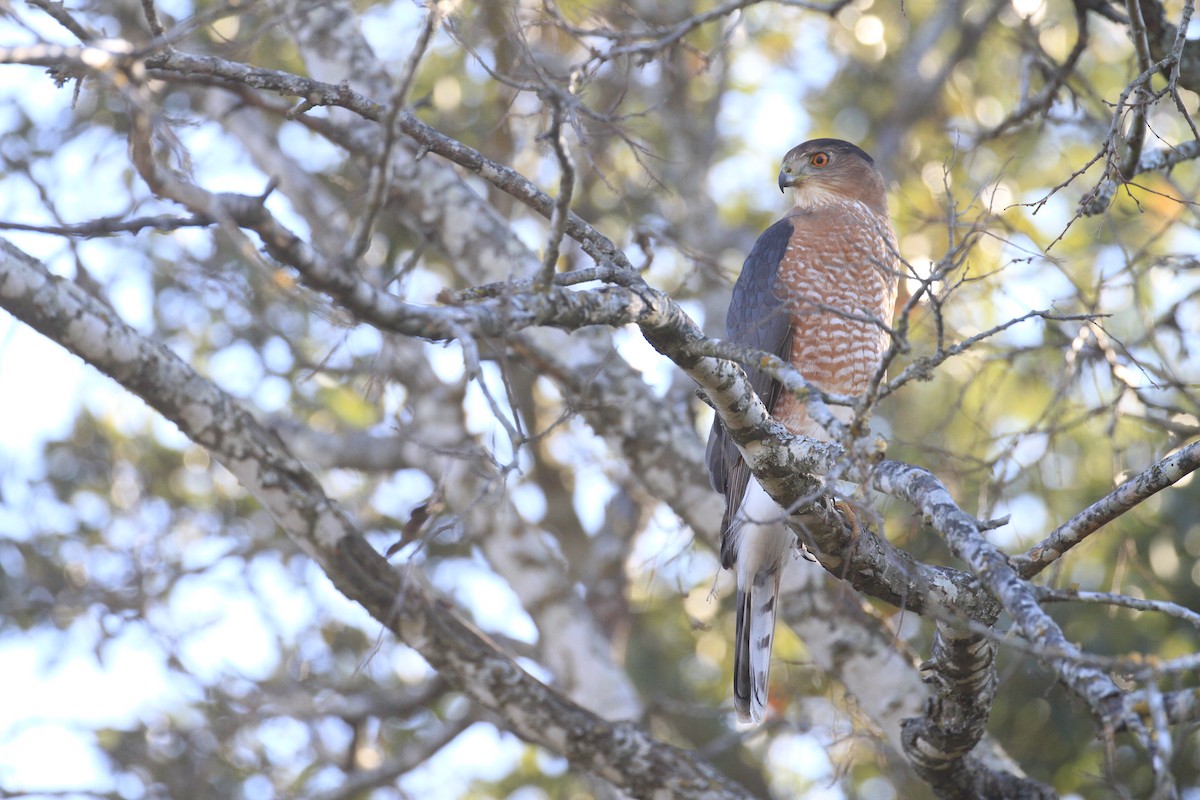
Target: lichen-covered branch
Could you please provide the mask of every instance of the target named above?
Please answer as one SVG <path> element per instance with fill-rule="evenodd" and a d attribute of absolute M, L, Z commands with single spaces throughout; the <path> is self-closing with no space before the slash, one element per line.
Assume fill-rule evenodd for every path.
<path fill-rule="evenodd" d="M 1120 516 L 1158 492 L 1174 484 L 1200 467 L 1200 441 L 1188 445 L 1127 480 L 1110 493 L 1077 514 L 1050 534 L 1017 560 L 1021 577 L 1028 578 L 1036 575 L 1104 525 Z"/>
<path fill-rule="evenodd" d="M 1052 668 L 1058 678 L 1088 704 L 1094 714 L 1108 727 L 1116 726 L 1123 717 L 1121 691 L 1104 670 L 1086 663 L 1078 646 L 1066 638 L 1061 628 L 1041 607 L 1032 588 L 1023 581 L 1004 555 L 981 535 L 978 522 L 959 508 L 943 485 L 927 471 L 897 462 L 884 462 L 875 469 L 874 482 L 877 488 L 908 500 L 927 517 L 932 527 L 942 535 L 954 554 L 964 560 L 982 583 L 1012 616 L 1021 633 Z M 991 625 L 993 618 L 980 620 Z"/>
<path fill-rule="evenodd" d="M 924 716 L 904 720 L 903 739 L 909 760 L 940 798 L 978 797 L 1033 798 L 1044 800 L 1056 796 L 1049 787 L 1010 771 L 994 769 L 970 754 L 983 737 L 997 686 L 995 659 L 996 643 L 986 635 L 961 630 L 950 624 L 939 623 L 935 632 L 931 657 L 921 668 L 931 690 Z"/>
<path fill-rule="evenodd" d="M 149 341 L 72 282 L 51 275 L 42 264 L 6 242 L 0 241 L 0 303 L 8 312 L 71 351 L 136 394 L 221 460 L 272 514 L 286 534 L 323 568 L 340 591 L 359 603 L 475 701 L 503 715 L 514 732 L 557 753 L 637 797 L 669 796 L 703 798 L 742 798 L 747 796 L 713 770 L 681 751 L 653 739 L 633 723 L 608 722 L 569 701 L 535 679 L 452 612 L 445 602 L 434 595 L 414 569 L 397 570 L 377 553 L 299 461 L 289 454 L 282 441 L 235 401 L 161 345 Z"/>

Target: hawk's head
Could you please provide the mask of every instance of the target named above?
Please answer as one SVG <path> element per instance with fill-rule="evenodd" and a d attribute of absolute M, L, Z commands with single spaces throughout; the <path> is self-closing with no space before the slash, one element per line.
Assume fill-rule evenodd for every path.
<path fill-rule="evenodd" d="M 887 215 L 886 196 L 883 178 L 870 155 L 855 145 L 839 139 L 822 138 L 807 141 L 789 151 L 783 161 L 778 180 L 781 191 L 789 187 L 793 189 L 795 205 L 802 208 L 812 208 L 834 201 L 859 200 L 879 214 Z"/>

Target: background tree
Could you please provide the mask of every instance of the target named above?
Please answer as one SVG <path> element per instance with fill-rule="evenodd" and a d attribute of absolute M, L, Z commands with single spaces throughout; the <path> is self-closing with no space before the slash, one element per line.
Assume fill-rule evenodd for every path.
<path fill-rule="evenodd" d="M 16 320 L 5 323 L 0 401 L 10 456 L 0 477 L 0 662 L 6 663 L 0 790 L 128 797 L 749 797 L 1192 796 L 1200 767 L 1195 729 L 1200 533 L 1197 490 L 1200 285 L 1195 204 L 1200 55 L 1187 36 L 1193 3 L 684 1 L 436 3 L 305 1 L 29 3 L 5 13 L 3 45 L 1 306 Z M 793 391 L 806 392 L 801 374 L 716 340 L 732 277 L 757 233 L 781 211 L 772 178 L 783 151 L 818 134 L 861 142 L 885 168 L 907 276 L 885 377 L 863 398 L 809 396 L 813 414 L 847 402 L 884 437 L 833 424 L 837 447 L 794 439 L 764 416 L 735 362 L 765 363 Z M 730 582 L 713 555 L 721 506 L 703 471 L 703 438 L 715 410 L 743 446 L 757 477 L 786 506 L 819 563 L 792 563 L 778 637 L 769 723 L 738 730 L 729 701 Z M 856 499 L 865 528 L 856 535 L 811 511 L 838 488 Z"/>

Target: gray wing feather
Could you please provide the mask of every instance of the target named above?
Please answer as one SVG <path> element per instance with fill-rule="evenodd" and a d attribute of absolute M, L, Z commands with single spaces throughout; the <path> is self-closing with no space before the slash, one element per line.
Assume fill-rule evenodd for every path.
<path fill-rule="evenodd" d="M 733 289 L 727 320 L 726 340 L 778 355 L 785 360 L 790 357 L 792 337 L 791 315 L 776 291 L 778 269 L 793 232 L 792 222 L 786 218 L 777 222 L 760 235 L 747 258 Z M 714 419 L 707 444 L 706 459 L 712 486 L 726 497 L 726 508 L 722 523 L 721 561 L 724 568 L 732 568 L 735 558 L 729 526 L 740 505 L 751 475 L 734 443 L 728 436 L 719 419 Z M 756 367 L 746 367 L 746 373 L 754 389 L 770 412 L 775 408 L 782 386 Z"/>

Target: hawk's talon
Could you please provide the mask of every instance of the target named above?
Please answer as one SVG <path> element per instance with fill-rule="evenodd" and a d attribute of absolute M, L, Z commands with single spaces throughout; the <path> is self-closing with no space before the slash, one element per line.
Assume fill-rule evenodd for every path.
<path fill-rule="evenodd" d="M 859 537 L 861 530 L 857 514 L 852 505 L 847 502 L 840 500 L 834 500 L 831 505 L 833 509 L 840 514 L 843 522 L 849 530 L 851 542 L 855 540 Z"/>

